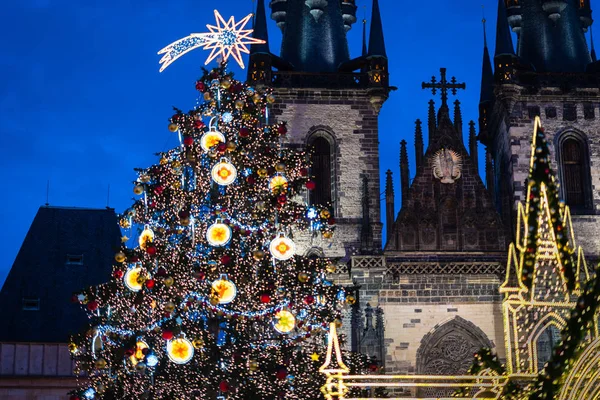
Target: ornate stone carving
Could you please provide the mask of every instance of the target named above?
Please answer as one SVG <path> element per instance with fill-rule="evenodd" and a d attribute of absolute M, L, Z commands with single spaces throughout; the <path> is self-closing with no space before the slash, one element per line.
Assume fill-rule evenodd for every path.
<path fill-rule="evenodd" d="M 442 183 L 453 183 L 461 177 L 462 173 L 462 157 L 455 151 L 447 149 L 441 149 L 434 154 L 432 159 L 433 167 L 433 174 L 435 178 L 440 179 Z"/>

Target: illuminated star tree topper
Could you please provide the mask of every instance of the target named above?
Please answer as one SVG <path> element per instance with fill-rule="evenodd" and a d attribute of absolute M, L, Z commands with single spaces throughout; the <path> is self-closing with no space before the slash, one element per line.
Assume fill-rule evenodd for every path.
<path fill-rule="evenodd" d="M 241 68 L 245 68 L 242 58 L 242 53 L 249 54 L 249 50 L 248 45 L 255 44 L 262 44 L 266 41 L 250 37 L 254 29 L 244 29 L 246 25 L 252 16 L 252 13 L 236 23 L 233 16 L 226 22 L 218 11 L 214 10 L 216 21 L 216 25 L 206 25 L 210 32 L 206 33 L 193 33 L 188 36 L 178 40 L 161 49 L 158 54 L 164 54 L 159 63 L 161 64 L 160 72 L 167 68 L 173 62 L 185 54 L 197 48 L 201 47 L 205 50 L 211 50 L 211 51 L 204 65 L 208 64 L 213 60 L 220 55 L 225 62 L 231 55 L 237 62 Z"/>

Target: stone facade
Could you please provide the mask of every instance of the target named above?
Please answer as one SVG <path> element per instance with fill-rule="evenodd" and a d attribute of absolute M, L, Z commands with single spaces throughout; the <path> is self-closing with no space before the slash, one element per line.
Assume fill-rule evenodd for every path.
<path fill-rule="evenodd" d="M 326 257 L 345 257 L 360 250 L 363 215 L 363 191 L 360 183 L 363 176 L 367 177 L 369 193 L 379 194 L 380 190 L 379 178 L 378 125 L 378 115 L 371 105 L 367 90 L 344 90 L 275 88 L 276 100 L 272 112 L 276 119 L 287 123 L 288 131 L 288 145 L 306 148 L 313 135 L 322 135 L 332 144 L 332 164 L 333 174 L 332 187 L 333 213 L 336 220 L 335 240 L 331 242 L 321 238 L 311 238 L 306 236 L 296 239 L 299 243 L 299 252 L 303 253 L 314 247 L 319 248 Z M 369 200 L 368 206 L 372 232 L 371 250 L 381 248 L 381 240 L 380 206 L 377 197 L 373 196 Z"/>

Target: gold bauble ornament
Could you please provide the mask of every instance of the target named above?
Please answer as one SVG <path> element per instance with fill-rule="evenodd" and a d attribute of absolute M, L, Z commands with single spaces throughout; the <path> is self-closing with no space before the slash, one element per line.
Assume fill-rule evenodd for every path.
<path fill-rule="evenodd" d="M 335 273 L 337 269 L 336 265 L 332 263 L 328 263 L 326 267 L 326 271 L 329 273 Z"/>
<path fill-rule="evenodd" d="M 159 161 L 160 165 L 166 165 L 168 163 L 168 159 L 165 157 L 161 157 Z"/>
<path fill-rule="evenodd" d="M 141 195 L 144 191 L 144 186 L 140 184 L 136 184 L 138 185 L 135 185 L 133 190 L 134 194 L 139 195 Z"/>
<path fill-rule="evenodd" d="M 178 180 L 177 180 L 173 182 L 172 187 L 175 189 L 179 189 L 181 186 L 181 182 Z"/>
<path fill-rule="evenodd" d="M 73 354 L 77 353 L 78 348 L 76 344 L 72 342 L 68 344 L 68 348 L 71 353 Z"/>
<path fill-rule="evenodd" d="M 147 368 L 147 366 L 145 362 L 139 362 L 136 366 L 136 370 L 141 373 Z"/>
<path fill-rule="evenodd" d="M 205 101 L 209 101 L 210 100 L 212 96 L 210 92 L 205 92 L 203 95 L 203 97 Z"/>
<path fill-rule="evenodd" d="M 287 237 L 283 233 L 279 233 L 278 237 L 272 240 L 270 244 L 269 249 L 273 257 L 278 260 L 284 261 L 289 259 L 294 256 L 295 252 L 295 245 L 293 241 Z"/>
<path fill-rule="evenodd" d="M 330 213 L 327 209 L 322 209 L 320 213 L 321 218 L 326 219 L 330 218 L 331 214 Z"/>
<path fill-rule="evenodd" d="M 163 282 L 166 287 L 171 287 L 174 283 L 174 278 L 170 276 L 166 276 L 168 277 L 165 277 Z"/>
<path fill-rule="evenodd" d="M 180 224 L 183 226 L 189 226 L 191 222 L 189 218 L 183 218 L 181 219 L 180 220 Z"/>
<path fill-rule="evenodd" d="M 226 146 L 227 150 L 227 151 L 231 152 L 235 150 L 237 146 L 236 145 L 234 142 L 227 142 Z"/>
<path fill-rule="evenodd" d="M 288 181 L 283 175 L 279 175 L 279 174 L 272 177 L 269 182 L 269 187 L 273 193 L 278 194 L 286 193 L 288 185 Z"/>
<path fill-rule="evenodd" d="M 266 204 L 265 202 L 261 200 L 256 203 L 256 208 L 261 211 L 265 209 L 266 208 Z"/>
<path fill-rule="evenodd" d="M 309 276 L 308 274 L 304 272 L 300 272 L 298 275 L 298 279 L 301 283 L 305 283 L 308 282 L 309 278 Z"/>
<path fill-rule="evenodd" d="M 248 366 L 250 371 L 253 372 L 257 371 L 259 366 L 258 362 L 255 360 L 251 359 L 250 361 L 249 359 Z"/>
<path fill-rule="evenodd" d="M 123 278 L 125 286 L 133 292 L 137 292 L 141 290 L 144 282 L 146 281 L 145 273 L 141 267 L 135 267 L 129 269 L 125 274 Z"/>
<path fill-rule="evenodd" d="M 217 219 L 216 223 L 215 223 L 208 227 L 206 234 L 207 241 L 213 246 L 217 247 L 224 246 L 230 241 L 232 234 L 231 228 L 227 225 L 222 223 L 220 219 Z"/>
<path fill-rule="evenodd" d="M 332 238 L 333 236 L 333 232 L 331 231 L 327 231 L 322 233 L 323 238 L 328 239 Z"/>
<path fill-rule="evenodd" d="M 150 229 L 149 225 L 145 225 L 145 227 L 142 233 L 140 234 L 139 239 L 139 246 L 142 250 L 146 250 L 148 244 L 153 242 L 154 240 L 154 232 Z"/>
<path fill-rule="evenodd" d="M 244 106 L 244 102 L 241 100 L 236 100 L 235 103 L 235 108 L 239 110 L 241 110 Z"/>
<path fill-rule="evenodd" d="M 174 123 L 172 123 L 168 125 L 168 128 L 170 132 L 176 132 L 180 129 L 179 128 L 178 124 Z"/>
<path fill-rule="evenodd" d="M 226 141 L 225 136 L 221 132 L 217 131 L 215 127 L 211 127 L 209 131 L 205 132 L 202 136 L 200 140 L 200 144 L 202 149 L 207 152 L 212 148 L 217 145 Z"/>
<path fill-rule="evenodd" d="M 275 96 L 271 94 L 268 94 L 266 98 L 267 102 L 271 104 L 275 102 Z"/>
<path fill-rule="evenodd" d="M 204 342 L 201 338 L 197 338 L 192 341 L 192 344 L 195 349 L 200 349 L 204 347 Z"/>
<path fill-rule="evenodd" d="M 346 298 L 346 302 L 351 305 L 354 305 L 356 302 L 356 298 L 352 295 L 348 295 Z"/>
<path fill-rule="evenodd" d="M 254 103 L 258 103 L 261 99 L 261 97 L 257 92 L 252 98 L 252 99 Z"/>
<path fill-rule="evenodd" d="M 228 78 L 226 78 L 221 81 L 221 87 L 228 90 L 231 85 L 231 80 Z"/>
<path fill-rule="evenodd" d="M 337 328 L 341 328 L 343 324 L 342 320 L 338 319 L 336 319 L 335 318 L 334 323 L 336 327 Z"/>
<path fill-rule="evenodd" d="M 165 304 L 164 309 L 166 312 L 171 313 L 174 311 L 176 306 L 175 305 L 173 302 L 169 302 Z"/>
<path fill-rule="evenodd" d="M 114 259 L 115 257 L 115 261 L 118 261 L 116 262 L 121 263 L 125 261 L 126 259 L 126 254 L 120 251 L 116 253 Z"/>
<path fill-rule="evenodd" d="M 100 358 L 95 361 L 95 368 L 98 369 L 103 369 L 106 367 L 107 363 L 105 359 L 104 358 Z"/>
<path fill-rule="evenodd" d="M 285 309 L 280 311 L 275 314 L 273 322 L 275 330 L 280 333 L 285 334 L 291 332 L 295 327 L 296 322 L 295 317 L 291 311 Z"/>
<path fill-rule="evenodd" d="M 185 364 L 190 361 L 193 356 L 194 352 L 194 347 L 190 341 L 185 338 L 182 337 L 168 341 L 167 346 L 167 352 L 169 359 L 173 362 L 177 364 Z"/>
<path fill-rule="evenodd" d="M 175 160 L 171 165 L 173 169 L 177 169 L 176 170 L 181 168 L 181 162 L 179 160 Z"/>
<path fill-rule="evenodd" d="M 286 168 L 286 165 L 283 163 L 278 163 L 277 165 L 276 163 L 275 170 L 278 172 L 284 172 Z"/>
<path fill-rule="evenodd" d="M 150 180 L 151 179 L 149 175 L 145 174 L 144 174 L 139 177 L 139 181 L 142 183 L 148 183 Z"/>
<path fill-rule="evenodd" d="M 242 114 L 242 118 L 243 120 L 247 120 L 251 118 L 252 117 L 250 113 L 246 112 L 245 112 L 243 113 Z"/>
<path fill-rule="evenodd" d="M 259 168 L 257 171 L 258 176 L 262 178 L 263 178 L 267 177 L 268 173 L 268 172 L 266 168 Z"/>
<path fill-rule="evenodd" d="M 259 261 L 263 259 L 265 255 L 264 251 L 260 250 L 256 250 L 254 251 L 253 252 L 253 258 L 257 261 Z"/>
<path fill-rule="evenodd" d="M 218 299 L 219 304 L 227 304 L 233 301 L 237 294 L 237 287 L 233 282 L 228 279 L 227 274 L 222 274 L 220 278 L 212 283 L 212 295 Z"/>
<path fill-rule="evenodd" d="M 237 176 L 237 170 L 227 159 L 223 157 L 220 162 L 214 165 L 211 171 L 211 175 L 213 180 L 218 184 L 224 186 L 229 185 L 234 182 Z"/>

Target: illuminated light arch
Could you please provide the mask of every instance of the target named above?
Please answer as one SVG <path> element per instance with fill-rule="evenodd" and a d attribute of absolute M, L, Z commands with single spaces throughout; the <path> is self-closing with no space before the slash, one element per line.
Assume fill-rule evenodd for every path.
<path fill-rule="evenodd" d="M 586 346 L 571 370 L 565 381 L 559 394 L 556 400 L 596 400 L 600 399 L 600 337 Z"/>
<path fill-rule="evenodd" d="M 539 372 L 538 367 L 538 341 L 541 335 L 553 326 L 561 332 L 566 327 L 566 320 L 556 312 L 550 312 L 542 317 L 534 326 L 530 331 L 530 334 L 527 340 L 527 350 L 529 354 L 528 360 L 530 365 L 529 370 L 535 373 Z"/>

